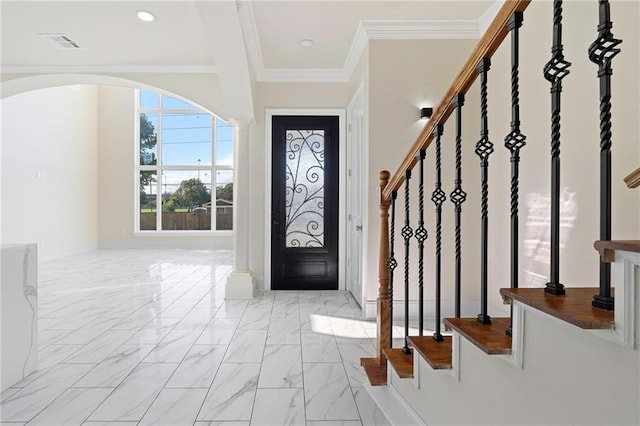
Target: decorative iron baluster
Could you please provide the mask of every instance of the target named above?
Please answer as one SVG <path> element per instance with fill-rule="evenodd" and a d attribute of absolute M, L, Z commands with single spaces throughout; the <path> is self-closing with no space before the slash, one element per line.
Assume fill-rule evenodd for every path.
<path fill-rule="evenodd" d="M 466 193 L 462 188 L 462 147 L 461 143 L 462 127 L 462 107 L 464 104 L 464 94 L 457 94 L 453 101 L 453 106 L 456 110 L 456 159 L 455 186 L 450 195 L 450 200 L 455 204 L 455 317 L 459 319 L 460 315 L 461 287 L 461 218 L 462 204 L 466 199 Z"/>
<path fill-rule="evenodd" d="M 611 65 L 612 59 L 621 51 L 618 47 L 622 41 L 614 37 L 611 31 L 613 26 L 610 17 L 610 8 L 608 0 L 599 0 L 599 15 L 598 36 L 588 49 L 589 59 L 598 66 L 598 74 L 600 85 L 600 240 L 611 240 L 611 81 L 612 69 Z M 599 294 L 594 296 L 592 303 L 593 307 L 609 310 L 614 310 L 614 299 L 611 293 L 611 273 L 610 264 L 600 260 L 600 273 Z"/>
<path fill-rule="evenodd" d="M 545 292 L 556 295 L 565 295 L 564 285 L 559 282 L 560 234 L 560 155 L 561 103 L 562 79 L 569 74 L 571 63 L 565 60 L 563 53 L 562 36 L 562 0 L 553 0 L 553 37 L 552 56 L 550 60 L 544 67 L 544 78 L 551 83 L 551 99 L 552 103 L 551 126 L 551 234 L 550 249 L 551 253 L 550 264 L 550 280 L 546 285 Z"/>
<path fill-rule="evenodd" d="M 487 96 L 487 88 L 488 72 L 490 68 L 491 62 L 489 57 L 484 57 L 478 65 L 477 70 L 480 74 L 481 80 L 481 137 L 475 147 L 475 153 L 480 157 L 481 175 L 481 311 L 477 318 L 478 323 L 486 325 L 491 324 L 491 319 L 488 313 L 488 273 L 487 269 L 488 259 L 488 178 L 489 156 L 494 152 L 494 145 L 489 139 Z"/>
<path fill-rule="evenodd" d="M 436 209 L 436 248 L 435 271 L 435 286 L 436 290 L 435 303 L 435 331 L 433 335 L 434 340 L 440 342 L 444 340 L 441 331 L 441 248 L 442 239 L 441 230 L 442 205 L 446 199 L 446 195 L 441 186 L 441 138 L 443 131 L 443 126 L 438 124 L 435 128 L 433 133 L 436 139 L 436 157 L 435 161 L 436 169 L 436 174 L 435 187 L 431 199 L 435 205 Z"/>
<path fill-rule="evenodd" d="M 518 260 L 519 256 L 518 241 L 518 234 L 519 218 L 518 214 L 519 204 L 519 173 L 520 149 L 526 145 L 526 136 L 521 133 L 520 126 L 519 93 L 519 29 L 522 25 L 523 21 L 523 12 L 515 12 L 510 19 L 507 27 L 511 34 L 511 88 L 512 110 L 511 132 L 505 137 L 504 146 L 510 151 L 511 173 L 511 230 L 510 253 L 510 284 L 511 288 L 518 288 Z M 510 336 L 512 335 L 512 325 L 510 324 L 505 333 Z"/>
<path fill-rule="evenodd" d="M 395 240 L 395 225 L 397 192 L 393 191 L 391 195 L 391 216 L 390 233 L 388 266 L 389 274 L 389 309 L 389 345 L 391 349 L 393 346 L 393 283 L 394 271 L 397 266 L 397 262 L 395 258 L 394 246 Z"/>
<path fill-rule="evenodd" d="M 404 239 L 405 256 L 404 259 L 404 329 L 405 327 L 403 353 L 405 354 L 409 354 L 410 350 L 408 346 L 409 322 L 409 266 L 410 244 L 410 240 L 413 235 L 413 231 L 410 225 L 410 188 L 411 170 L 407 169 L 405 173 L 405 219 L 401 234 Z"/>
<path fill-rule="evenodd" d="M 420 165 L 419 188 L 419 214 L 418 227 L 415 232 L 415 236 L 418 241 L 418 283 L 419 287 L 418 302 L 418 317 L 419 335 L 423 337 L 424 314 L 423 310 L 424 298 L 424 242 L 428 237 L 428 233 L 424 225 L 424 161 L 426 157 L 426 150 L 422 149 L 417 155 Z"/>

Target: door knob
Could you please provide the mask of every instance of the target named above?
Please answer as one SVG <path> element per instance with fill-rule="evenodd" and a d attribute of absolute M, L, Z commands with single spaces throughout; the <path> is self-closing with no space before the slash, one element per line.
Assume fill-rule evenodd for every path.
<path fill-rule="evenodd" d="M 355 228 L 356 231 L 362 231 L 362 225 L 357 225 Z"/>

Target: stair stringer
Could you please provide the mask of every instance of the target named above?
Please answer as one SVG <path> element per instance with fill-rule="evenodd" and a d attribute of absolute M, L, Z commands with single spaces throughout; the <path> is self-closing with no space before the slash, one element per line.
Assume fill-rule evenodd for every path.
<path fill-rule="evenodd" d="M 615 286 L 614 314 L 615 330 L 590 330 L 591 333 L 603 339 L 631 348 L 635 348 L 635 330 L 640 330 L 640 328 L 637 323 L 637 307 L 640 303 L 637 299 L 640 286 L 640 253 L 616 250 L 615 253 L 615 261 L 612 265 L 612 269 Z"/>

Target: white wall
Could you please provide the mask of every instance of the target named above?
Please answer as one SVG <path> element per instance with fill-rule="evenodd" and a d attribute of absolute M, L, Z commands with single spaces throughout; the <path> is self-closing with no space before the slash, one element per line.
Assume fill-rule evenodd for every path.
<path fill-rule="evenodd" d="M 95 248 L 97 244 L 98 194 L 96 190 L 98 178 L 98 115 L 97 88 L 90 86 L 69 86 L 33 91 L 3 99 L 0 103 L 2 110 L 2 243 L 38 243 L 38 259 L 45 260 Z"/>

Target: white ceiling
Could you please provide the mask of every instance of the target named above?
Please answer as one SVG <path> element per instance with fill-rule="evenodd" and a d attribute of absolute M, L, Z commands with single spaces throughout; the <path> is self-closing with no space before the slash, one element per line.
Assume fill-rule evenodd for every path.
<path fill-rule="evenodd" d="M 237 2 L 237 21 L 241 30 L 222 34 L 216 29 L 229 27 L 229 7 L 233 0 L 201 1 L 190 0 L 168 1 L 13 1 L 1 0 L 1 43 L 0 58 L 3 72 L 72 71 L 102 70 L 109 72 L 212 72 L 216 70 L 216 60 L 229 60 L 229 52 L 224 52 L 224 44 L 244 47 L 255 77 L 261 81 L 302 80 L 346 80 L 364 38 L 456 38 L 477 36 L 490 11 L 495 9 L 495 1 L 437 1 L 433 0 L 395 1 L 345 1 L 301 0 L 281 1 L 259 0 Z M 64 33 L 76 42 L 82 49 L 62 50 L 52 47 L 37 35 L 44 33 Z M 134 13 L 141 8 L 156 14 L 156 20 L 151 23 L 140 22 Z M 306 49 L 298 46 L 301 39 L 314 39 L 314 46 Z"/>
<path fill-rule="evenodd" d="M 490 3 L 485 1 L 465 2 L 456 2 L 456 7 L 451 7 L 452 2 L 428 1 L 319 1 L 312 2 L 304 1 L 294 2 L 256 1 L 252 5 L 265 68 L 339 68 L 343 66 L 351 44 L 356 34 L 359 22 L 365 20 L 438 20 L 469 19 L 476 20 L 486 10 Z M 301 48 L 298 41 L 309 38 L 316 42 L 312 48 Z"/>

